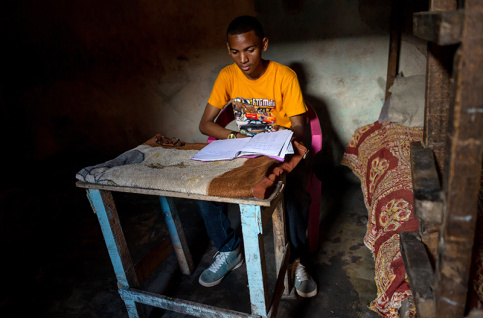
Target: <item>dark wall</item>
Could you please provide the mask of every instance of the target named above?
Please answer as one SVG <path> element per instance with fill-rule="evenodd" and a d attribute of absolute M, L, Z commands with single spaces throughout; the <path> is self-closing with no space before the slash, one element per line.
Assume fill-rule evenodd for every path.
<path fill-rule="evenodd" d="M 258 15 L 266 24 L 273 43 L 291 43 L 294 47 L 310 41 L 367 35 L 387 37 L 388 7 L 386 0 L 343 1 L 351 7 L 345 7 L 338 1 L 293 1 L 283 0 L 209 1 L 173 0 L 167 1 L 69 0 L 21 1 L 1 1 L 0 6 L 0 30 L 2 45 L 0 56 L 0 88 L 2 157 L 6 159 L 0 191 L 0 248 L 8 262 L 1 262 L 0 269 L 7 276 L 0 294 L 0 304 L 7 298 L 54 276 L 55 266 L 47 266 L 52 260 L 62 265 L 65 260 L 62 253 L 87 238 L 75 236 L 80 225 L 98 231 L 97 225 L 91 226 L 94 218 L 83 190 L 75 188 L 75 173 L 84 167 L 108 160 L 159 132 L 194 109 L 200 113 L 210 91 L 210 83 L 226 60 L 211 57 L 211 52 L 223 50 L 225 28 L 234 17 L 243 14 Z M 195 92 L 180 111 L 176 102 L 170 104 L 183 85 L 191 67 L 207 64 L 206 77 L 194 84 L 202 87 L 203 95 Z M 181 130 L 191 136 L 196 133 L 199 114 L 195 113 L 192 118 L 181 123 Z M 328 138 L 331 132 L 330 115 L 323 100 L 313 98 L 319 101 Z M 309 72 L 303 77 L 304 81 L 318 76 Z M 176 119 L 168 118 L 174 111 Z"/>

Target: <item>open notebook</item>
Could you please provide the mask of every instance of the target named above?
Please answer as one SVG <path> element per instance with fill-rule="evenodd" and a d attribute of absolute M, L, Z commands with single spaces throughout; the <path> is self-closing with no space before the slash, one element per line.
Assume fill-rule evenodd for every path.
<path fill-rule="evenodd" d="M 260 133 L 250 138 L 246 138 L 219 140 L 213 141 L 191 157 L 192 160 L 207 161 L 230 160 L 240 157 L 254 157 L 262 155 L 276 159 L 280 161 L 284 161 L 285 155 L 294 153 L 293 147 L 291 142 L 291 138 L 294 133 L 290 130 L 278 130 L 280 131 L 269 133 Z"/>

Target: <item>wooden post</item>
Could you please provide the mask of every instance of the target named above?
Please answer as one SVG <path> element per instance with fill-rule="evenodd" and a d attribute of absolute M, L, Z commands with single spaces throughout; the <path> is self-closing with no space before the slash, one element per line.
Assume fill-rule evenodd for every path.
<path fill-rule="evenodd" d="M 94 189 L 88 189 L 87 194 L 93 210 L 98 217 L 100 225 L 117 280 L 119 289 L 139 286 L 136 273 L 128 247 L 121 227 L 120 222 L 111 192 Z M 145 314 L 143 306 L 130 299 L 123 299 L 130 318 L 135 318 L 144 317 Z"/>
<path fill-rule="evenodd" d="M 394 0 L 390 3 L 392 3 L 391 14 L 390 37 L 388 63 L 386 82 L 385 101 L 390 95 L 389 89 L 393 84 L 399 70 L 398 68 L 401 43 L 401 20 L 402 0 Z"/>
<path fill-rule="evenodd" d="M 423 140 L 425 146 L 431 148 L 435 154 L 438 171 L 442 175 L 444 164 L 447 126 L 448 118 L 448 110 L 452 99 L 451 78 L 452 59 L 455 50 L 455 46 L 440 46 L 432 42 L 428 42 L 427 71 L 426 97 L 425 118 Z M 455 10 L 457 7 L 457 0 L 430 0 L 430 11 L 444 11 Z"/>
<path fill-rule="evenodd" d="M 260 206 L 240 204 L 241 221 L 244 243 L 245 259 L 246 263 L 250 297 L 251 308 L 252 314 L 263 316 L 267 316 L 269 310 L 267 285 L 265 256 L 263 240 L 263 230 L 261 210 Z"/>
<path fill-rule="evenodd" d="M 434 285 L 434 274 L 424 245 L 419 239 L 417 232 L 400 232 L 400 238 L 401 254 L 403 255 L 403 259 L 416 308 L 418 317 L 421 318 L 435 318 L 435 309 L 432 289 Z"/>
<path fill-rule="evenodd" d="M 273 229 L 274 241 L 275 259 L 277 275 L 279 275 L 280 271 L 282 267 L 283 255 L 285 254 L 287 246 L 287 239 L 285 223 L 284 203 L 283 196 L 272 215 Z M 285 273 L 284 286 L 284 290 L 283 295 L 288 296 L 290 292 L 290 288 L 289 284 L 288 273 Z"/>
<path fill-rule="evenodd" d="M 443 188 L 446 196 L 446 209 L 443 220 L 438 249 L 439 258 L 436 269 L 437 317 L 463 317 L 465 308 L 472 251 L 477 212 L 477 198 L 479 189 L 482 159 L 483 119 L 483 77 L 480 73 L 483 69 L 483 2 L 479 0 L 466 0 L 465 4 L 461 40 L 461 45 L 456 54 L 453 72 L 454 90 L 454 102 L 450 111 L 450 119 L 448 127 L 448 141 L 446 149 L 446 162 L 444 172 Z"/>
<path fill-rule="evenodd" d="M 173 198 L 163 196 L 159 196 L 163 213 L 170 235 L 173 246 L 176 253 L 181 272 L 185 275 L 191 275 L 194 270 L 194 264 L 192 260 L 191 254 L 187 244 L 185 236 L 179 216 L 175 205 L 173 202 Z"/>

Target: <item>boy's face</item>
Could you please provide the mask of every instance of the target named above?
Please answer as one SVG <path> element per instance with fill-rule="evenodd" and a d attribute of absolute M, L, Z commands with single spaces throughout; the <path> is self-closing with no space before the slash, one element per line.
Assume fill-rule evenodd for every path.
<path fill-rule="evenodd" d="M 246 33 L 233 35 L 228 35 L 227 48 L 230 55 L 240 69 L 248 79 L 253 80 L 257 79 L 265 72 L 266 66 L 262 61 L 262 52 L 267 50 L 268 44 L 268 40 L 266 37 L 262 39 L 255 35 L 253 30 Z"/>

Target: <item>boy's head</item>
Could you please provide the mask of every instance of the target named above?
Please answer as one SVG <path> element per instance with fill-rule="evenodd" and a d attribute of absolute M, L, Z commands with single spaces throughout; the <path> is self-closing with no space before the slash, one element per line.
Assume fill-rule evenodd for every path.
<path fill-rule="evenodd" d="M 268 46 L 268 39 L 264 37 L 263 28 L 256 18 L 249 16 L 242 16 L 233 20 L 230 24 L 227 31 L 227 46 L 228 52 L 244 75 L 251 80 L 257 79 L 262 75 L 263 75 L 268 65 L 267 61 L 262 60 L 262 52 L 266 51 Z"/>
<path fill-rule="evenodd" d="M 256 36 L 258 36 L 260 40 L 264 39 L 264 33 L 263 28 L 259 21 L 254 17 L 245 15 L 247 16 L 241 16 L 234 19 L 229 25 L 227 29 L 227 40 L 229 35 L 234 35 L 246 33 L 253 30 Z"/>

